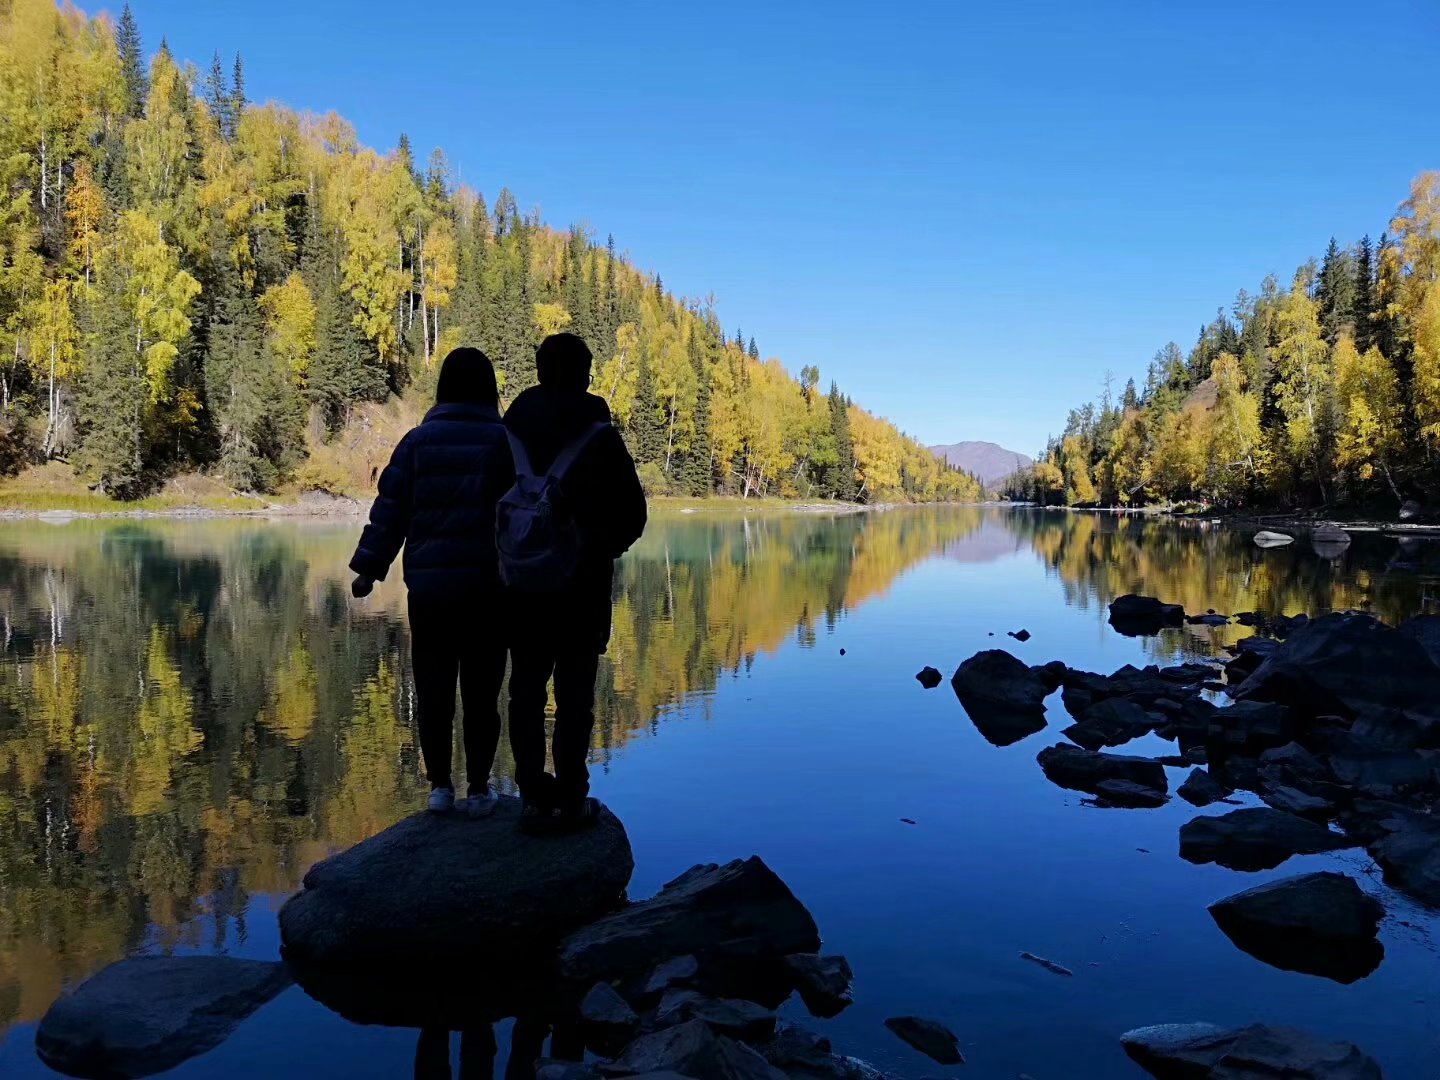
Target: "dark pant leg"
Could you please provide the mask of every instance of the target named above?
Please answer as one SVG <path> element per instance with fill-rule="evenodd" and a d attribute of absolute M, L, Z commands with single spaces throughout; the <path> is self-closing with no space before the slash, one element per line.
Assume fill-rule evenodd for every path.
<path fill-rule="evenodd" d="M 516 782 L 524 799 L 541 805 L 549 800 L 545 780 L 545 710 L 548 697 L 547 688 L 556 660 L 550 646 L 537 634 L 519 634 L 512 643 L 509 694 L 509 737 L 516 770 Z"/>
<path fill-rule="evenodd" d="M 460 686 L 463 706 L 466 771 L 470 788 L 477 792 L 483 791 L 488 783 L 495 759 L 501 728 L 498 700 L 504 678 L 507 652 L 505 637 L 497 616 L 481 614 L 487 625 L 471 631 L 462 648 L 459 669 Z"/>
<path fill-rule="evenodd" d="M 454 787 L 451 775 L 455 700 L 460 661 L 458 638 L 442 605 L 416 601 L 413 597 L 409 605 L 412 664 L 416 695 L 420 744 L 428 777 L 432 787 Z"/>
<path fill-rule="evenodd" d="M 585 645 L 568 645 L 557 656 L 555 667 L 556 718 L 553 745 L 557 795 L 563 806 L 585 799 L 590 789 L 587 761 L 594 721 L 594 699 L 599 657 L 594 649 Z"/>

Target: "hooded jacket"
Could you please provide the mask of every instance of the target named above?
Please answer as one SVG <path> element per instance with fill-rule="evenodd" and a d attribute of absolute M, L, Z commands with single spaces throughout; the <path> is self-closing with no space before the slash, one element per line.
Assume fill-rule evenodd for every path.
<path fill-rule="evenodd" d="M 524 447 L 533 469 L 543 475 L 564 446 L 598 423 L 608 425 L 592 437 L 561 480 L 561 490 L 584 539 L 581 564 L 574 587 L 533 607 L 577 630 L 581 640 L 603 652 L 610 634 L 614 562 L 642 535 L 647 519 L 646 501 L 632 459 L 618 431 L 611 424 L 610 410 L 602 398 L 580 391 L 538 386 L 523 391 L 506 411 L 505 426 Z"/>
<path fill-rule="evenodd" d="M 500 584 L 495 543 L 496 501 L 514 483 L 514 469 L 505 429 L 495 406 L 469 402 L 436 404 L 419 425 L 402 437 L 379 480 L 378 493 L 349 568 L 357 574 L 381 581 L 404 545 L 403 577 L 413 597 L 441 599 L 499 593 Z"/>

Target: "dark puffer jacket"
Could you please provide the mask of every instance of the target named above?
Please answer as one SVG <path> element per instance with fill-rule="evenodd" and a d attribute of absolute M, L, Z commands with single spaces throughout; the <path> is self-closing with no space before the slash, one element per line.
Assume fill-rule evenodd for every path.
<path fill-rule="evenodd" d="M 404 544 L 403 576 L 411 593 L 428 599 L 498 593 L 500 586 L 495 542 L 496 501 L 514 484 L 514 470 L 506 432 L 495 407 L 470 403 L 452 403 L 433 406 L 421 424 L 403 436 L 379 480 L 378 493 L 349 568 L 358 575 L 381 580 Z"/>
<path fill-rule="evenodd" d="M 642 535 L 647 519 L 646 501 L 633 461 L 618 431 L 611 425 L 593 437 L 569 469 L 560 485 L 584 540 L 584 552 L 574 585 L 562 593 L 531 597 L 515 607 L 516 628 L 603 653 L 610 637 L 614 562 Z M 547 471 L 562 448 L 594 424 L 611 424 L 611 414 L 603 398 L 586 393 L 538 386 L 522 391 L 506 412 L 505 425 L 523 445 L 534 469 L 541 474 Z"/>

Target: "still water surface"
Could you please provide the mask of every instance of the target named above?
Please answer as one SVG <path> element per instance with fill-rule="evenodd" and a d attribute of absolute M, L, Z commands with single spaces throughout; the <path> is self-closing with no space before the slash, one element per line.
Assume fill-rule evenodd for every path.
<path fill-rule="evenodd" d="M 856 972 L 856 1005 L 824 1027 L 840 1049 L 912 1079 L 940 1072 L 882 1028 L 884 1017 L 913 1012 L 946 1020 L 961 1036 L 970 1078 L 1135 1078 L 1116 1037 L 1138 1024 L 1194 1020 L 1287 1023 L 1359 1043 L 1397 1080 L 1440 1076 L 1440 921 L 1382 887 L 1363 853 L 1296 859 L 1269 874 L 1244 875 L 1177 859 L 1177 829 L 1197 812 L 1178 800 L 1160 811 L 1095 810 L 1045 781 L 1033 758 L 1068 721 L 1054 698 L 1050 729 L 1003 750 L 982 740 L 947 687 L 925 693 L 912 677 L 926 663 L 948 672 L 976 650 L 1002 645 L 1033 664 L 1057 658 L 1089 670 L 1207 655 L 1250 631 L 1191 627 L 1145 641 L 1120 638 L 1104 622 L 1109 599 L 1136 590 L 1201 611 L 1290 613 L 1366 607 L 1389 620 L 1436 608 L 1440 547 L 1363 536 L 1336 562 L 1297 546 L 1261 552 L 1238 533 L 1162 522 L 1000 509 L 916 509 L 864 515 L 659 514 L 617 575 L 615 637 L 602 672 L 594 788 L 628 825 L 637 863 L 631 894 L 643 897 L 690 864 L 758 853 L 785 878 Z M 402 588 L 392 580 L 363 603 L 349 599 L 345 571 L 354 525 L 220 521 L 0 525 L 0 1077 L 52 1077 L 33 1055 L 34 1026 L 61 989 L 131 952 L 197 952 L 270 959 L 279 954 L 275 912 L 311 863 L 413 812 L 422 800 Z M 1208 902 L 1271 878 L 1320 867 L 1347 869 L 1387 902 L 1384 963 L 1353 986 L 1269 968 L 1234 948 L 1205 913 Z M 252 1016 L 222 1048 L 175 1069 L 174 1077 L 406 1077 L 416 1052 L 414 1031 L 352 1026 L 293 988 Z M 1018 959 L 1027 950 L 1075 970 L 1067 980 Z M 1022 646 L 1004 634 L 1024 627 L 1034 636 Z M 1170 749 L 1151 735 L 1134 752 Z M 505 744 L 497 770 L 509 785 Z"/>

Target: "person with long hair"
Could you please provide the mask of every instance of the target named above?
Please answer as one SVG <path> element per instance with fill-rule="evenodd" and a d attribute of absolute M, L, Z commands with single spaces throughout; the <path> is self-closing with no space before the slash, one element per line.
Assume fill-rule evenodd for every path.
<path fill-rule="evenodd" d="M 490 813 L 496 802 L 490 779 L 502 726 L 497 706 L 507 660 L 507 619 L 495 544 L 496 501 L 515 481 L 506 429 L 501 423 L 496 375 L 491 361 L 480 350 L 463 346 L 446 355 L 437 381 L 436 402 L 419 425 L 402 437 L 378 482 L 378 493 L 349 568 L 356 574 L 351 593 L 364 598 L 387 572 L 403 545 L 413 670 L 421 748 L 430 785 L 428 809 L 442 814 L 457 807 L 452 769 L 453 725 L 458 681 L 462 699 L 468 795 L 457 806 L 474 817 Z"/>

